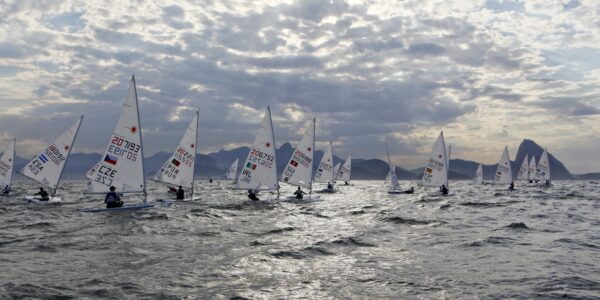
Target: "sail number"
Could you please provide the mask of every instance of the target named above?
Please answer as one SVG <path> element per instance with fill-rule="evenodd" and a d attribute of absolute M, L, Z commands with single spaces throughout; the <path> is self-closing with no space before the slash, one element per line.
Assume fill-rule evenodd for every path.
<path fill-rule="evenodd" d="M 39 157 L 38 159 L 34 160 L 29 164 L 28 163 L 27 168 L 31 171 L 33 175 L 36 175 L 44 168 L 42 163 L 39 161 Z"/>
<path fill-rule="evenodd" d="M 174 154 L 174 158 L 184 163 L 186 166 L 191 167 L 194 161 L 194 155 L 190 153 L 182 147 L 178 147 Z"/>
<path fill-rule="evenodd" d="M 46 149 L 44 153 L 57 165 L 59 165 L 66 160 L 66 158 L 54 144 L 52 144 Z"/>
<path fill-rule="evenodd" d="M 113 138 L 110 145 L 109 144 L 108 152 L 116 155 L 120 157 L 125 157 L 132 161 L 136 161 L 138 153 L 140 149 L 140 145 L 126 140 L 118 136 L 113 136 Z"/>
<path fill-rule="evenodd" d="M 248 162 L 254 163 L 258 165 L 261 165 L 268 168 L 272 168 L 275 158 L 274 156 L 255 149 L 251 149 L 250 155 L 248 158 Z"/>
<path fill-rule="evenodd" d="M 108 186 L 112 185 L 113 180 L 116 174 L 117 174 L 117 170 L 111 168 L 106 166 L 102 165 L 98 170 L 94 179 L 94 181 L 104 185 Z"/>

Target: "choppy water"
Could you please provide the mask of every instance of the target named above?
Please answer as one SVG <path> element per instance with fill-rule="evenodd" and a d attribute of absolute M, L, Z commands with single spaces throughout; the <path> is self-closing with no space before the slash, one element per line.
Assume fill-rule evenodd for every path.
<path fill-rule="evenodd" d="M 320 201 L 299 203 L 287 202 L 247 202 L 243 192 L 226 189 L 227 184 L 198 182 L 197 189 L 205 198 L 200 201 L 176 204 L 170 208 L 133 212 L 91 214 L 78 212 L 79 208 L 99 206 L 100 200 L 80 199 L 85 182 L 66 181 L 61 192 L 64 204 L 41 206 L 24 203 L 18 195 L 0 199 L 0 298 L 24 297 L 91 298 L 212 298 L 223 299 L 237 297 L 256 299 L 283 298 L 321 299 L 326 298 L 487 298 L 600 299 L 600 203 L 598 196 L 599 184 L 585 182 L 556 182 L 553 188 L 520 187 L 512 194 L 492 185 L 472 187 L 468 182 L 452 183 L 453 196 L 443 197 L 430 196 L 419 186 L 414 195 L 388 195 L 381 181 L 356 181 L 353 186 L 340 187 L 341 193 L 323 195 Z M 21 181 L 14 188 L 34 191 L 36 187 Z M 291 193 L 294 187 L 287 187 L 283 191 Z M 140 202 L 132 198 L 129 203 Z"/>

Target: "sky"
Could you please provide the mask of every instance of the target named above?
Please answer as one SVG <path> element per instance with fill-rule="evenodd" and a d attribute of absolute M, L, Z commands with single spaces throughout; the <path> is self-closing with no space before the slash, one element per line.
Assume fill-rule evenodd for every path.
<path fill-rule="evenodd" d="M 432 0 L 404 1 L 376 0 L 234 1 L 0 0 L 0 145 L 6 145 L 14 135 L 17 139 L 17 154 L 28 158 L 64 131 L 80 115 L 85 115 L 73 152 L 103 152 L 119 116 L 131 75 L 136 73 L 145 155 L 174 149 L 196 110 L 200 110 L 199 151 L 205 153 L 251 144 L 267 105 L 272 109 L 276 143 L 298 142 L 310 118 L 317 117 L 317 147 L 332 139 L 336 155 L 357 158 L 384 158 L 386 139 L 395 163 L 404 168 L 422 167 L 440 131 L 444 131 L 446 143 L 452 145 L 452 157 L 488 163 L 497 163 L 505 144 L 513 158 L 522 139 L 533 139 L 561 160 L 574 173 L 599 171 L 600 123 L 600 1 L 575 0 L 563 1 L 442 1 Z"/>

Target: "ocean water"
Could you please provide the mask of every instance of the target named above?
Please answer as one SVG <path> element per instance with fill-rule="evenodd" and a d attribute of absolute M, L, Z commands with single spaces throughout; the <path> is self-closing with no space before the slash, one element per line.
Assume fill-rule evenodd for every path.
<path fill-rule="evenodd" d="M 229 183 L 198 181 L 196 190 L 203 200 L 175 204 L 169 208 L 113 213 L 82 213 L 79 209 L 101 206 L 101 200 L 84 198 L 81 193 L 85 186 L 84 181 L 65 181 L 59 194 L 64 197 L 62 205 L 45 205 L 26 204 L 20 197 L 38 188 L 29 182 L 17 182 L 15 196 L 0 198 L 0 298 L 109 298 L 296 299 L 371 299 L 382 298 L 405 299 L 600 299 L 600 184 L 580 181 L 555 182 L 552 188 L 519 186 L 515 192 L 507 192 L 504 186 L 473 186 L 468 182 L 451 182 L 451 196 L 434 196 L 434 190 L 417 187 L 414 195 L 388 195 L 382 181 L 355 181 L 352 186 L 339 186 L 340 193 L 322 195 L 320 201 L 247 201 L 244 192 L 231 190 Z M 150 197 L 161 197 L 162 187 L 151 183 Z M 295 187 L 283 187 L 282 195 L 291 194 Z M 274 198 L 274 194 L 260 193 L 260 198 Z M 127 198 L 127 204 L 140 203 L 139 199 Z M 415 183 L 402 181 L 404 188 Z"/>

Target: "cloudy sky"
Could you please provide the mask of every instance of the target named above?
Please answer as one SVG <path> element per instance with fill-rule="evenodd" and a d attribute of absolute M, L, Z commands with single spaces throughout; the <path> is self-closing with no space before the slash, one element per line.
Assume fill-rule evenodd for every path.
<path fill-rule="evenodd" d="M 4 145 L 12 135 L 18 138 L 17 154 L 27 158 L 60 133 L 82 113 L 85 117 L 74 152 L 102 152 L 118 118 L 131 74 L 136 73 L 146 155 L 173 149 L 195 110 L 200 109 L 199 147 L 201 152 L 246 145 L 252 141 L 266 105 L 272 106 L 277 142 L 298 141 L 309 118 L 316 117 L 318 140 L 334 140 L 336 155 L 361 158 L 384 157 L 384 140 L 389 139 L 396 164 L 408 168 L 421 166 L 440 130 L 444 130 L 447 143 L 453 144 L 453 157 L 492 163 L 497 161 L 505 144 L 513 157 L 522 138 L 529 138 L 548 148 L 574 172 L 600 171 L 600 125 L 600 1 L 575 0 L 563 1 L 392 1 L 386 0 L 224 1 L 94 1 L 0 0 L 0 139 Z"/>

